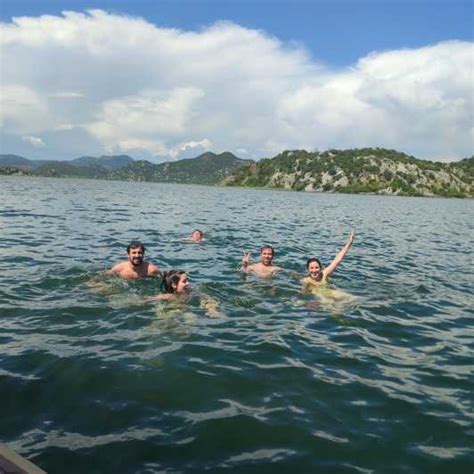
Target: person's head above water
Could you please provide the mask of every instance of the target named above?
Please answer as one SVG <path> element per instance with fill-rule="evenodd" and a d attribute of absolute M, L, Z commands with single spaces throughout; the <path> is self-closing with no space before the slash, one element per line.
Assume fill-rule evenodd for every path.
<path fill-rule="evenodd" d="M 179 270 L 170 270 L 163 274 L 161 286 L 163 290 L 167 293 L 184 293 L 190 290 L 190 285 L 188 277 L 185 271 Z"/>
<path fill-rule="evenodd" d="M 311 278 L 318 281 L 321 280 L 322 276 L 323 276 L 322 272 L 323 268 L 321 263 L 319 259 L 315 258 L 310 258 L 307 260 L 306 267 L 307 269 Z"/>
<path fill-rule="evenodd" d="M 201 230 L 197 229 L 196 229 L 192 232 L 191 237 L 191 239 L 195 241 L 199 241 L 203 240 L 203 233 Z"/>
<path fill-rule="evenodd" d="M 145 253 L 145 248 L 144 244 L 139 241 L 132 241 L 127 247 L 127 254 L 129 254 L 132 248 L 133 249 L 138 248 L 142 250 L 143 253 Z"/>
<path fill-rule="evenodd" d="M 132 266 L 140 266 L 143 262 L 145 251 L 145 246 L 141 242 L 137 241 L 132 241 L 127 247 L 127 252 L 129 260 Z"/>
<path fill-rule="evenodd" d="M 271 265 L 274 257 L 275 251 L 273 247 L 269 245 L 264 245 L 260 250 L 260 256 L 261 262 L 265 265 Z"/>
<path fill-rule="evenodd" d="M 275 251 L 273 247 L 269 245 L 263 245 L 260 250 L 260 260 L 258 263 L 250 264 L 250 252 L 245 252 L 242 258 L 242 263 L 241 270 L 246 273 L 253 273 L 261 277 L 270 277 L 283 269 L 273 264 L 273 260 L 275 253 Z"/>
<path fill-rule="evenodd" d="M 123 278 L 142 278 L 158 276 L 161 274 L 158 266 L 150 262 L 146 262 L 144 259 L 145 251 L 145 247 L 140 241 L 132 241 L 127 247 L 128 260 L 116 264 L 109 270 L 107 270 L 107 274 L 112 275 L 116 275 Z"/>

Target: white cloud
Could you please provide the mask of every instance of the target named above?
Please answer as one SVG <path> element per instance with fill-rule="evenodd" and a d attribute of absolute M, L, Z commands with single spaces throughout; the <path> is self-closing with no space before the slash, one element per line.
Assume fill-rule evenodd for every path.
<path fill-rule="evenodd" d="M 162 142 L 150 140 L 140 139 L 123 139 L 125 140 L 120 140 L 114 144 L 110 144 L 106 145 L 106 150 L 111 153 L 122 151 L 130 152 L 134 151 L 141 152 L 146 151 L 153 155 L 165 155 L 167 152 L 167 148 Z"/>
<path fill-rule="evenodd" d="M 54 129 L 60 131 L 68 130 L 72 130 L 74 129 L 74 125 L 70 124 L 60 124 Z"/>
<path fill-rule="evenodd" d="M 85 125 L 86 129 L 109 148 L 120 142 L 142 142 L 141 148 L 147 150 L 152 154 L 162 154 L 162 137 L 170 139 L 177 137 L 185 136 L 188 127 L 195 114 L 193 106 L 203 95 L 202 91 L 192 87 L 171 89 L 166 91 L 145 91 L 133 96 L 127 96 L 117 99 L 105 101 L 98 112 L 96 121 Z"/>
<path fill-rule="evenodd" d="M 31 145 L 36 148 L 40 148 L 45 146 L 45 144 L 43 140 L 41 138 L 32 136 L 23 136 L 22 139 L 25 142 Z"/>
<path fill-rule="evenodd" d="M 192 150 L 197 149 L 210 150 L 212 146 L 212 142 L 208 139 L 204 139 L 200 141 L 192 141 L 185 143 L 179 145 L 173 149 L 169 150 L 169 153 L 172 158 L 178 157 L 181 153 Z"/>
<path fill-rule="evenodd" d="M 62 17 L 46 16 L 14 19 L 12 23 L 0 24 L 1 60 L 10 67 L 3 69 L 0 96 L 2 102 L 1 133 L 24 136 L 71 129 L 71 140 L 77 129 L 85 130 L 108 151 L 139 151 L 158 156 L 178 156 L 185 150 L 212 147 L 214 152 L 246 150 L 249 156 L 269 156 L 289 148 L 351 148 L 363 146 L 382 146 L 405 151 L 421 158 L 460 158 L 472 155 L 473 67 L 472 42 L 449 41 L 416 49 L 372 53 L 346 69 L 334 71 L 317 64 L 302 47 L 286 45 L 260 31 L 247 29 L 232 23 L 218 23 L 197 33 L 161 28 L 142 20 L 94 10 L 87 13 L 65 12 Z"/>
<path fill-rule="evenodd" d="M 50 96 L 54 98 L 67 99 L 72 99 L 84 97 L 84 94 L 77 92 L 72 92 L 62 91 L 64 92 L 59 92 L 51 93 Z"/>
<path fill-rule="evenodd" d="M 41 97 L 41 93 L 21 84 L 7 84 L 3 78 L 0 87 L 0 122 L 3 129 L 7 132 L 15 132 L 19 134 L 27 132 L 34 133 L 43 129 L 45 125 L 49 126 L 51 121 L 50 114 L 47 104 Z"/>

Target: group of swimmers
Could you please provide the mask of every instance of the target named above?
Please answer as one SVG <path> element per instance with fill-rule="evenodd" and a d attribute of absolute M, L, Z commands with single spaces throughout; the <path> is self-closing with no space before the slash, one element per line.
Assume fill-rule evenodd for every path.
<path fill-rule="evenodd" d="M 182 270 L 173 270 L 162 272 L 157 265 L 144 260 L 145 252 L 145 247 L 141 242 L 133 241 L 127 247 L 128 260 L 115 265 L 105 273 L 127 279 L 136 279 L 150 277 L 161 277 L 161 293 L 146 300 L 170 300 L 190 293 L 191 287 L 187 273 Z M 342 261 L 352 245 L 354 238 L 354 230 L 352 230 L 345 244 L 328 266 L 324 267 L 318 258 L 308 258 L 306 265 L 308 273 L 302 280 L 304 288 L 308 289 L 327 286 L 329 277 L 336 269 Z M 246 274 L 254 274 L 259 277 L 266 278 L 273 276 L 284 269 L 273 264 L 275 252 L 274 247 L 265 244 L 260 250 L 260 262 L 250 264 L 250 252 L 243 254 L 241 269 Z M 195 229 L 186 241 L 200 243 L 205 241 L 202 230 Z"/>

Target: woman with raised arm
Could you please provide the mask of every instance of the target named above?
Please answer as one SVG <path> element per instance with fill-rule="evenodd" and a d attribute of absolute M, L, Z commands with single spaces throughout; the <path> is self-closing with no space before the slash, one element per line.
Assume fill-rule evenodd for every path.
<path fill-rule="evenodd" d="M 317 287 L 326 286 L 328 283 L 328 278 L 336 269 L 342 261 L 352 245 L 354 237 L 354 230 L 352 230 L 346 243 L 342 249 L 337 254 L 329 266 L 323 267 L 319 259 L 315 258 L 311 258 L 307 260 L 306 267 L 308 271 L 308 275 L 302 281 L 305 287 Z"/>

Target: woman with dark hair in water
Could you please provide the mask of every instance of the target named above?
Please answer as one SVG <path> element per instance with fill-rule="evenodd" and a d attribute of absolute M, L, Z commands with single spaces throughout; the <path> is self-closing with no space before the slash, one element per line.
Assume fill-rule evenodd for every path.
<path fill-rule="evenodd" d="M 315 258 L 311 258 L 307 260 L 306 267 L 308 271 L 308 275 L 302 281 L 305 287 L 319 286 L 327 286 L 328 282 L 328 277 L 333 273 L 344 258 L 353 243 L 354 235 L 354 230 L 352 230 L 346 243 L 342 249 L 337 254 L 329 266 L 323 267 L 319 259 Z"/>
<path fill-rule="evenodd" d="M 164 301 L 189 302 L 189 298 L 191 297 L 191 288 L 189 279 L 187 273 L 182 270 L 169 270 L 171 271 L 164 272 L 162 277 L 161 288 L 165 292 L 146 299 L 147 302 L 154 301 Z M 213 298 L 198 291 L 195 296 L 198 300 L 201 308 L 205 310 L 208 316 L 213 317 L 220 317 L 218 302 Z"/>
<path fill-rule="evenodd" d="M 163 273 L 161 284 L 161 288 L 165 293 L 160 294 L 153 297 L 148 298 L 147 300 L 169 300 L 174 299 L 180 296 L 183 296 L 191 292 L 190 283 L 187 275 L 185 271 L 181 270 L 171 270 Z"/>

